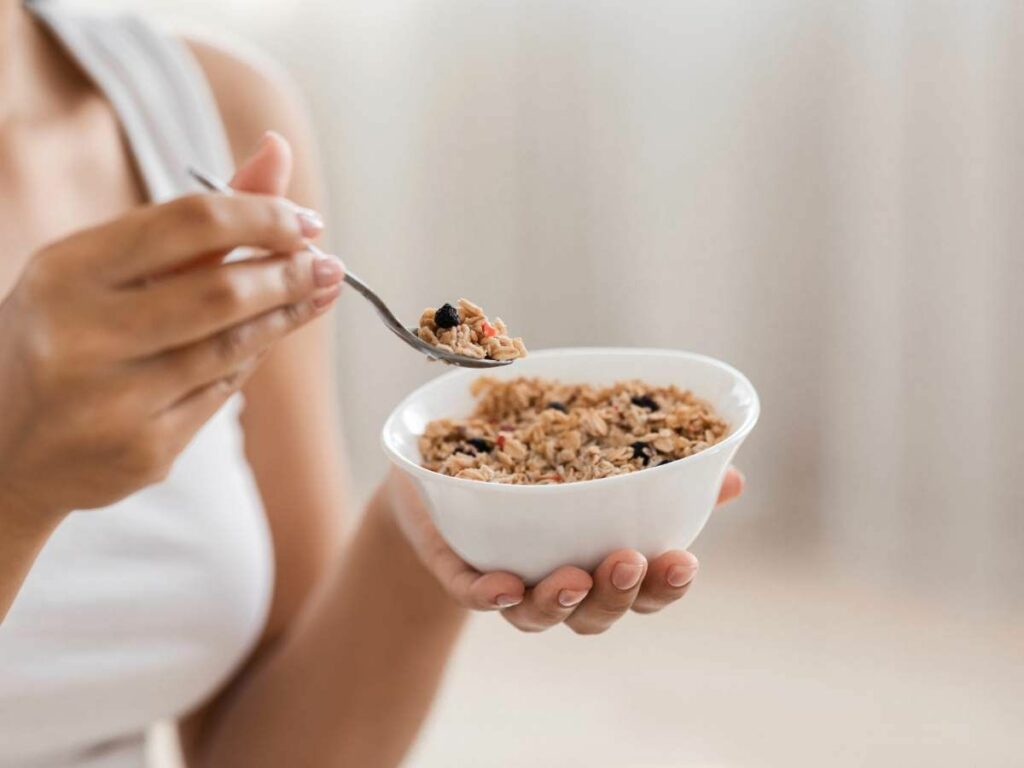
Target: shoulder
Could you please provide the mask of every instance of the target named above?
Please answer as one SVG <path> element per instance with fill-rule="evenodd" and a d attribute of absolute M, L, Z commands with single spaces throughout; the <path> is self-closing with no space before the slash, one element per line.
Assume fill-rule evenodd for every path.
<path fill-rule="evenodd" d="M 284 68 L 260 51 L 236 42 L 213 41 L 205 38 L 183 37 L 182 41 L 190 51 L 205 75 L 218 106 L 236 160 L 248 153 L 266 130 L 274 130 L 295 141 L 301 142 L 309 139 L 311 131 L 305 107 L 292 80 Z"/>

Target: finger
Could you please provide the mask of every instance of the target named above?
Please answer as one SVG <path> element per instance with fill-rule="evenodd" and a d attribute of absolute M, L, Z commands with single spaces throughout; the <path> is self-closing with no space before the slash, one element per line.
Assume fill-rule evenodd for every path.
<path fill-rule="evenodd" d="M 724 504 L 736 498 L 741 495 L 745 486 L 745 477 L 739 470 L 734 467 L 729 467 L 723 480 L 718 499 L 717 504 Z"/>
<path fill-rule="evenodd" d="M 164 423 L 165 434 L 172 434 L 178 436 L 178 443 L 175 447 L 175 452 L 180 452 L 195 434 L 245 383 L 257 369 L 261 358 L 257 357 L 248 361 L 231 375 L 208 384 L 194 391 L 160 413 L 156 418 Z"/>
<path fill-rule="evenodd" d="M 267 312 L 255 318 L 231 327 L 199 342 L 149 358 L 141 362 L 138 371 L 141 382 L 139 390 L 151 393 L 155 390 L 165 394 L 156 404 L 158 410 L 176 402 L 181 395 L 221 379 L 230 377 L 250 359 L 263 353 L 275 342 L 327 311 L 340 292 L 340 286 L 333 286 L 302 301 Z"/>
<path fill-rule="evenodd" d="M 132 325 L 127 330 L 130 356 L 143 356 L 199 340 L 274 309 L 307 301 L 316 291 L 338 287 L 344 276 L 343 264 L 333 257 L 319 258 L 304 250 L 289 255 L 247 260 L 223 265 L 213 265 L 177 274 L 149 284 L 118 292 L 113 299 L 113 317 L 132 317 Z"/>
<path fill-rule="evenodd" d="M 144 278 L 168 273 L 212 252 L 229 250 L 241 246 L 251 246 L 274 252 L 290 252 L 304 249 L 304 239 L 320 233 L 323 224 L 315 216 L 284 199 L 264 195 L 242 194 L 231 196 L 215 194 L 197 194 L 184 197 L 159 205 L 137 209 L 119 220 L 89 231 L 86 236 L 94 241 L 95 248 L 82 250 L 103 254 L 102 261 L 96 267 L 103 280 L 114 285 L 122 285 Z"/>
<path fill-rule="evenodd" d="M 687 552 L 677 550 L 667 552 L 650 562 L 648 570 L 632 608 L 635 612 L 648 614 L 658 611 L 674 602 L 685 595 L 697 573 L 699 565 L 696 557 Z"/>
<path fill-rule="evenodd" d="M 549 628 L 566 620 L 586 597 L 593 586 L 593 580 L 584 570 L 570 566 L 566 566 L 558 569 L 530 590 L 520 604 L 502 612 L 503 617 L 519 629 L 529 632 L 538 632 Z"/>
<path fill-rule="evenodd" d="M 267 131 L 261 138 L 256 150 L 237 170 L 230 183 L 231 187 L 238 191 L 282 196 L 286 194 L 291 178 L 293 162 L 291 146 L 281 135 L 273 131 Z"/>
<path fill-rule="evenodd" d="M 522 601 L 526 586 L 517 576 L 506 572 L 493 572 L 482 574 L 467 564 L 447 544 L 439 540 L 437 548 L 427 555 L 432 570 L 451 597 L 464 607 L 475 610 L 491 610 L 504 609 L 517 605 Z"/>
<path fill-rule="evenodd" d="M 593 574 L 593 588 L 588 596 L 566 621 L 567 625 L 579 634 L 597 634 L 606 630 L 629 610 L 640 589 L 647 567 L 647 561 L 641 554 L 633 550 L 620 550 L 607 557 Z"/>
<path fill-rule="evenodd" d="M 282 136 L 268 130 L 263 136 L 252 154 L 239 167 L 229 183 L 235 191 L 277 196 L 283 198 L 286 194 L 292 171 L 292 154 L 290 145 Z M 223 262 L 230 251 L 213 251 L 195 260 L 199 264 L 215 264 Z M 308 209 L 303 209 L 315 222 L 320 220 L 319 215 Z"/>
<path fill-rule="evenodd" d="M 462 604 L 474 610 L 505 610 L 518 605 L 522 602 L 526 587 L 521 580 L 513 574 L 505 572 L 490 572 L 485 574 L 475 574 L 475 578 L 464 580 L 465 588 L 460 587 L 460 580 L 456 578 L 454 594 L 462 594 Z"/>

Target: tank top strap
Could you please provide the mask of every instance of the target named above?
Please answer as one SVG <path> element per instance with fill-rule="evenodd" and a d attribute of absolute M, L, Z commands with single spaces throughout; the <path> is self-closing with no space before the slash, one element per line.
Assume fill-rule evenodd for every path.
<path fill-rule="evenodd" d="M 82 69 L 106 95 L 117 114 L 152 202 L 159 202 L 197 188 L 186 172 L 188 165 L 196 165 L 222 177 L 231 176 L 232 158 L 219 111 L 205 76 L 185 44 L 136 15 L 89 15 L 76 13 L 52 2 L 28 2 L 27 7 L 42 21 Z"/>

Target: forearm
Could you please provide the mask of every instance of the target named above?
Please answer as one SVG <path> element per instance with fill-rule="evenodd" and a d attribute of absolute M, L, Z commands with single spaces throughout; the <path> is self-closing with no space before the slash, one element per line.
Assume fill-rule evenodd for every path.
<path fill-rule="evenodd" d="M 0 624 L 4 620 L 35 560 L 44 545 L 59 523 L 59 515 L 41 515 L 27 509 L 16 499 L 0 494 Z"/>
<path fill-rule="evenodd" d="M 464 621 L 464 611 L 455 605 L 421 564 L 394 523 L 383 494 L 377 495 L 334 574 L 308 605 L 295 628 L 253 669 L 249 671 L 211 716 L 191 751 L 190 764 L 202 768 L 257 767 L 291 765 L 371 768 L 397 765 L 410 745 L 433 700 L 443 670 Z"/>

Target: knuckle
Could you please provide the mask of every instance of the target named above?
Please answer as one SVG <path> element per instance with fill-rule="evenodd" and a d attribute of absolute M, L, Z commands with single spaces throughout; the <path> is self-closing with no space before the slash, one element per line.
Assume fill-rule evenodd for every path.
<path fill-rule="evenodd" d="M 214 347 L 215 355 L 220 359 L 226 361 L 232 361 L 243 355 L 252 336 L 251 326 L 247 324 L 240 324 L 223 331 L 215 338 Z"/>
<path fill-rule="evenodd" d="M 257 367 L 259 359 L 254 357 L 246 360 L 242 365 L 223 378 L 219 383 L 220 392 L 225 395 L 229 395 L 240 389 Z"/>
<path fill-rule="evenodd" d="M 133 426 L 137 424 L 140 417 L 145 411 L 144 399 L 138 394 L 132 391 L 125 391 L 109 396 L 104 410 L 106 422 L 114 429 L 115 433 L 130 434 Z"/>
<path fill-rule="evenodd" d="M 216 242 L 222 230 L 229 227 L 233 218 L 232 198 L 208 194 L 193 194 L 151 207 L 138 220 L 136 231 L 130 250 L 145 250 L 156 243 L 170 242 L 186 245 L 190 248 Z M 216 248 L 212 244 L 210 250 Z"/>
<path fill-rule="evenodd" d="M 297 297 L 305 294 L 308 288 L 310 271 L 305 259 L 300 258 L 299 254 L 294 254 L 285 261 L 281 268 L 281 279 L 287 295 Z"/>
<path fill-rule="evenodd" d="M 271 198 L 263 200 L 263 223 L 269 232 L 289 236 L 296 236 L 298 232 L 298 226 L 295 212 L 287 204 L 280 200 Z"/>
<path fill-rule="evenodd" d="M 22 273 L 20 280 L 20 288 L 24 293 L 25 297 L 35 304 L 47 298 L 52 289 L 54 281 L 54 268 L 52 255 L 43 252 L 29 261 Z"/>
<path fill-rule="evenodd" d="M 236 279 L 232 270 L 228 269 L 217 269 L 211 275 L 211 279 L 203 294 L 201 304 L 225 312 L 232 313 L 244 306 L 246 297 L 242 284 Z"/>
<path fill-rule="evenodd" d="M 60 359 L 60 351 L 64 346 L 59 330 L 49 323 L 44 321 L 34 323 L 25 337 L 25 346 L 28 358 L 34 369 L 41 373 L 53 370 Z"/>
<path fill-rule="evenodd" d="M 79 345 L 73 334 L 59 324 L 46 316 L 34 322 L 24 340 L 27 366 L 40 388 L 63 383 L 76 367 L 76 361 L 80 355 Z"/>
<path fill-rule="evenodd" d="M 301 302 L 288 305 L 282 309 L 288 327 L 297 327 L 307 321 L 312 316 L 312 304 L 308 302 Z"/>
<path fill-rule="evenodd" d="M 537 612 L 537 622 L 547 625 L 555 624 L 563 620 L 571 612 L 572 608 L 564 608 L 557 604 L 545 605 L 540 606 Z"/>
<path fill-rule="evenodd" d="M 176 201 L 174 211 L 178 224 L 207 231 L 219 230 L 229 225 L 231 219 L 229 206 L 224 198 L 210 194 L 198 194 L 188 196 Z"/>

